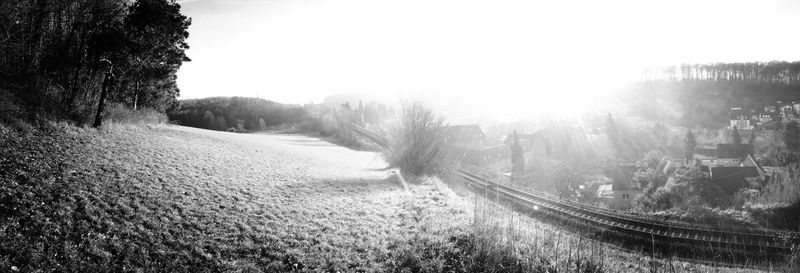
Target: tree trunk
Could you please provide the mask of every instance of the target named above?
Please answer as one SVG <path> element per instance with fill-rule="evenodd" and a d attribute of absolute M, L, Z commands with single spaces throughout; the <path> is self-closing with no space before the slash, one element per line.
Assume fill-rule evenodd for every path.
<path fill-rule="evenodd" d="M 140 83 L 137 79 L 136 84 L 135 95 L 133 108 L 135 112 L 137 110 L 139 94 Z"/>
<path fill-rule="evenodd" d="M 110 87 L 111 81 L 113 77 L 112 70 L 110 67 L 109 70 L 106 74 L 103 82 L 99 101 L 97 110 L 94 122 L 92 127 L 95 128 L 101 126 L 102 120 L 102 114 L 104 107 L 104 103 L 108 94 Z"/>

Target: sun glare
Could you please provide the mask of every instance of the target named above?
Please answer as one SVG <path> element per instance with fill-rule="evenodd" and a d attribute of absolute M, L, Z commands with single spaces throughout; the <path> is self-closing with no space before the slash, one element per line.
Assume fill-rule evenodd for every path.
<path fill-rule="evenodd" d="M 480 106 L 476 110 L 503 119 L 527 116 L 544 111 L 555 114 L 569 114 L 603 100 L 625 83 L 639 76 L 643 68 L 683 62 L 726 60 L 769 60 L 772 56 L 763 52 L 785 52 L 786 43 L 775 43 L 776 50 L 751 52 L 752 41 L 735 38 L 727 27 L 711 33 L 695 26 L 724 21 L 720 14 L 712 11 L 724 3 L 729 14 L 755 16 L 744 4 L 715 1 L 711 3 L 686 1 L 645 4 L 634 1 L 505 1 L 488 3 L 480 1 L 351 1 L 301 2 L 240 10 L 235 31 L 220 33 L 229 39 L 212 38 L 218 48 L 236 48 L 212 59 L 204 59 L 202 53 L 212 52 L 216 48 L 192 48 L 188 54 L 194 58 L 195 49 L 199 56 L 181 71 L 181 88 L 188 97 L 204 96 L 203 92 L 213 92 L 217 95 L 266 96 L 275 101 L 294 103 L 320 102 L 327 95 L 349 92 L 370 93 L 389 98 L 408 97 L 420 93 L 439 98 L 434 104 Z M 767 35 L 771 30 L 759 30 Z M 680 20 L 688 16 L 694 20 Z"/>

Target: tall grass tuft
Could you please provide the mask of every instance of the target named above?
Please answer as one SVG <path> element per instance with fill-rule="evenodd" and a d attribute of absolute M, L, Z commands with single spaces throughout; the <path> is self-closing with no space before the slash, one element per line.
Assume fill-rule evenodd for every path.
<path fill-rule="evenodd" d="M 107 129 L 123 127 L 130 125 L 146 125 L 163 124 L 168 122 L 168 118 L 165 114 L 149 108 L 143 108 L 135 110 L 122 104 L 114 103 L 107 106 L 102 117 L 104 118 L 103 127 Z"/>
<path fill-rule="evenodd" d="M 392 167 L 400 168 L 403 173 L 416 176 L 437 174 L 443 170 L 444 161 L 441 156 L 440 150 L 444 141 L 444 119 L 436 115 L 433 110 L 418 102 L 410 103 L 404 101 L 398 122 L 395 126 L 389 129 L 388 146 L 381 154 Z"/>

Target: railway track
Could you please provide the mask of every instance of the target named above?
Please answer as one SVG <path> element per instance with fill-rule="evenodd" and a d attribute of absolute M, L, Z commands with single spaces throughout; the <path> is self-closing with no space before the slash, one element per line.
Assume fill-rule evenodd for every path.
<path fill-rule="evenodd" d="M 528 208 L 534 208 L 538 212 L 546 213 L 557 219 L 571 221 L 602 235 L 608 239 L 619 241 L 628 247 L 641 249 L 658 248 L 658 252 L 665 255 L 688 254 L 685 258 L 712 258 L 716 260 L 736 261 L 740 263 L 769 262 L 781 261 L 792 254 L 800 239 L 797 233 L 784 233 L 766 230 L 755 230 L 748 232 L 737 230 L 732 231 L 702 227 L 675 225 L 669 222 L 663 222 L 626 217 L 609 211 L 568 201 L 562 201 L 540 192 L 518 189 L 486 176 L 463 169 L 457 169 L 458 175 L 480 190 L 489 190 L 503 196 L 507 200 Z"/>
<path fill-rule="evenodd" d="M 689 261 L 706 261 L 714 264 L 755 266 L 776 263 L 785 263 L 789 257 L 796 254 L 800 245 L 800 234 L 793 232 L 783 232 L 761 229 L 720 229 L 699 225 L 659 220 L 591 206 L 568 200 L 563 200 L 545 193 L 511 186 L 506 182 L 458 167 L 457 174 L 475 188 L 486 192 L 490 190 L 505 200 L 510 201 L 539 215 L 546 216 L 555 221 L 572 223 L 585 235 L 589 232 L 593 238 L 610 243 L 618 243 L 615 247 L 633 250 L 648 250 L 669 257 L 675 257 Z M 364 137 L 384 148 L 389 144 L 385 138 L 366 129 L 352 123 L 353 130 Z"/>
<path fill-rule="evenodd" d="M 377 134 L 354 123 L 351 123 L 350 125 L 354 132 L 364 137 L 383 148 L 387 148 L 387 140 L 383 137 Z"/>

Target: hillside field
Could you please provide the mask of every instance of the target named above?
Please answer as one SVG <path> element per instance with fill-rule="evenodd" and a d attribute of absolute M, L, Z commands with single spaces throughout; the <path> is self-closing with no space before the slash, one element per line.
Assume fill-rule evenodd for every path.
<path fill-rule="evenodd" d="M 513 272 L 565 270 L 591 272 L 637 272 L 657 267 L 666 270 L 712 272 L 729 270 L 664 260 L 651 260 L 640 255 L 621 252 L 573 236 L 504 207 L 463 192 L 457 194 L 437 178 L 423 178 L 412 181 L 407 191 L 376 153 L 351 150 L 311 137 L 298 135 L 238 134 L 172 126 L 112 126 L 99 130 L 85 129 L 63 124 L 51 124 L 41 129 L 18 130 L 0 126 L 0 216 L 0 272 L 49 272 L 270 272 L 293 271 L 337 272 L 435 272 L 490 271 Z"/>

